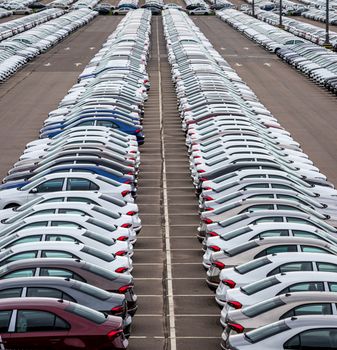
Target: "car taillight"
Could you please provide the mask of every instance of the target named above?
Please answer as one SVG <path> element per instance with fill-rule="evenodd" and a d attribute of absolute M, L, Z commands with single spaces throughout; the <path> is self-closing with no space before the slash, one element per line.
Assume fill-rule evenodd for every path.
<path fill-rule="evenodd" d="M 133 216 L 137 214 L 138 213 L 134 211 L 130 211 L 126 213 L 126 215 Z"/>
<path fill-rule="evenodd" d="M 208 181 L 208 178 L 204 177 L 200 177 L 199 180 L 200 181 Z"/>
<path fill-rule="evenodd" d="M 118 292 L 124 294 L 130 289 L 134 286 L 132 285 L 127 285 L 120 287 L 118 290 Z"/>
<path fill-rule="evenodd" d="M 128 191 L 130 190 L 125 190 L 121 192 L 121 195 L 124 197 L 132 192 Z"/>
<path fill-rule="evenodd" d="M 222 283 L 228 286 L 228 287 L 232 289 L 235 288 L 236 284 L 233 280 L 228 279 L 224 279 L 223 281 L 222 279 Z"/>
<path fill-rule="evenodd" d="M 124 184 L 130 184 L 133 182 L 130 180 L 126 180 L 125 179 Z M 129 174 L 127 175 L 131 175 L 133 174 Z"/>
<path fill-rule="evenodd" d="M 212 265 L 213 265 L 218 268 L 220 269 L 224 269 L 225 268 L 225 264 L 221 262 L 217 261 L 213 262 L 212 261 Z"/>
<path fill-rule="evenodd" d="M 136 154 L 138 152 L 136 150 L 133 150 L 129 151 L 129 153 Z"/>
<path fill-rule="evenodd" d="M 200 158 L 202 157 L 198 155 L 193 157 L 195 159 Z"/>
<path fill-rule="evenodd" d="M 198 162 L 200 163 L 195 163 L 195 166 L 202 164 L 203 163 Z M 198 172 L 199 172 L 199 171 L 198 170 Z"/>
<path fill-rule="evenodd" d="M 123 228 L 129 228 L 133 225 L 129 223 L 125 223 L 120 226 Z"/>
<path fill-rule="evenodd" d="M 115 272 L 118 273 L 123 273 L 127 271 L 129 269 L 125 267 L 120 267 L 116 269 Z"/>
<path fill-rule="evenodd" d="M 124 251 L 120 250 L 122 251 L 117 251 L 115 254 L 115 255 L 120 256 L 125 256 L 127 253 L 127 251 Z"/>
<path fill-rule="evenodd" d="M 124 311 L 124 307 L 122 304 L 121 306 L 113 307 L 111 310 L 112 313 L 117 314 L 122 313 Z"/>
<path fill-rule="evenodd" d="M 121 236 L 117 238 L 117 240 L 122 241 L 127 241 L 128 240 L 128 236 Z"/>
<path fill-rule="evenodd" d="M 212 245 L 208 247 L 209 249 L 215 252 L 219 252 L 221 249 L 221 248 L 215 245 Z"/>
<path fill-rule="evenodd" d="M 213 211 L 214 209 L 215 208 L 208 207 L 203 210 L 208 211 Z"/>
<path fill-rule="evenodd" d="M 216 237 L 219 236 L 216 232 L 210 231 L 212 232 L 208 232 L 207 235 L 212 237 Z"/>
<path fill-rule="evenodd" d="M 199 173 L 204 173 L 205 171 L 206 170 L 200 169 L 196 171 Z"/>
<path fill-rule="evenodd" d="M 124 330 L 112 330 L 114 331 L 110 331 L 107 335 L 110 340 L 111 340 L 117 337 L 124 332 L 122 331 Z"/>
<path fill-rule="evenodd" d="M 142 129 L 137 129 L 136 128 L 135 133 L 138 133 L 142 131 Z"/>
<path fill-rule="evenodd" d="M 214 190 L 210 187 L 203 187 L 203 190 Z"/>
<path fill-rule="evenodd" d="M 203 196 L 202 199 L 203 197 L 204 201 L 210 201 L 214 200 L 212 197 L 208 196 Z"/>
<path fill-rule="evenodd" d="M 230 322 L 228 322 L 227 325 L 236 332 L 238 333 L 242 333 L 244 331 L 244 327 L 242 325 Z"/>
<path fill-rule="evenodd" d="M 201 220 L 203 221 L 203 222 L 207 224 L 212 224 L 213 222 L 211 219 L 207 218 Z"/>
<path fill-rule="evenodd" d="M 242 308 L 242 304 L 240 302 L 236 301 L 228 301 L 227 304 L 236 309 L 238 309 Z"/>

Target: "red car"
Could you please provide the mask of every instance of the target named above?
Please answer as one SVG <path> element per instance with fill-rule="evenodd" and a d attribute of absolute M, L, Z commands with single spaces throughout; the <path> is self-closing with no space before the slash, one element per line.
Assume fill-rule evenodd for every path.
<path fill-rule="evenodd" d="M 36 350 L 66 350 L 75 349 L 98 350 L 126 349 L 128 342 L 124 337 L 122 319 L 119 317 L 109 316 L 78 304 L 63 300 L 48 298 L 10 298 L 0 300 L 0 333 L 5 349 Z"/>

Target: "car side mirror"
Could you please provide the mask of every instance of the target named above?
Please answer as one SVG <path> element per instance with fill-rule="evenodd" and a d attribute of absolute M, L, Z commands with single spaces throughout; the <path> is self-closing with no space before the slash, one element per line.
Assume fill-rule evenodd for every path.
<path fill-rule="evenodd" d="M 29 192 L 33 193 L 37 193 L 38 192 L 37 188 L 34 188 Z"/>

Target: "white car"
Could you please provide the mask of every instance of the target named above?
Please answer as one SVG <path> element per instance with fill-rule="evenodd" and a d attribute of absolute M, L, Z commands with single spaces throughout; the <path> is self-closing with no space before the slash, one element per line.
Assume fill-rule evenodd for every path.
<path fill-rule="evenodd" d="M 211 286 L 217 286 L 220 282 L 219 277 L 221 270 L 226 267 L 233 267 L 270 254 L 279 253 L 301 252 L 322 253 L 337 255 L 337 245 L 331 244 L 319 239 L 300 237 L 268 237 L 264 238 L 252 240 L 225 251 L 215 252 L 211 254 L 211 265 L 207 273 L 207 283 Z"/>
<path fill-rule="evenodd" d="M 283 273 L 262 279 L 242 287 L 228 290 L 226 294 L 226 299 L 224 307 L 227 311 L 235 309 L 239 309 L 245 306 L 253 305 L 257 303 L 280 294 L 296 292 L 317 291 L 324 291 L 337 292 L 337 274 L 330 272 L 322 272 L 313 274 L 311 271 L 301 271 L 297 272 Z"/>
<path fill-rule="evenodd" d="M 241 287 L 273 275 L 286 272 L 311 271 L 316 274 L 319 272 L 337 272 L 337 256 L 331 254 L 313 253 L 293 252 L 295 253 L 279 254 L 271 254 L 261 258 L 255 259 L 235 267 L 236 268 L 226 268 L 221 271 L 220 276 L 220 283 L 216 291 L 216 302 L 221 306 L 225 306 L 226 294 L 228 290 Z"/>
<path fill-rule="evenodd" d="M 83 228 L 99 234 L 104 234 L 111 238 L 132 243 L 136 242 L 136 235 L 134 231 L 127 228 L 118 227 L 112 224 L 107 223 L 101 220 L 96 219 L 86 215 L 79 215 L 75 213 L 73 214 L 58 214 L 38 215 L 25 218 L 0 230 L 0 238 L 16 232 L 23 229 L 35 227 L 62 227 Z"/>
<path fill-rule="evenodd" d="M 104 252 L 115 254 L 118 256 L 133 256 L 133 247 L 129 242 L 125 241 L 116 240 L 106 235 L 100 234 L 80 228 L 46 227 L 35 227 L 33 228 L 23 229 L 14 233 L 1 238 L 0 241 L 0 249 L 6 249 L 18 244 L 46 241 L 55 242 L 68 242 L 81 243 L 87 246 L 89 246 Z"/>
<path fill-rule="evenodd" d="M 116 181 L 94 174 L 84 173 L 78 172 L 74 173 L 70 172 L 61 172 L 44 176 L 31 183 L 29 182 L 20 188 L 15 188 L 5 189 L 0 191 L 0 208 L 4 209 L 17 206 L 24 204 L 33 199 L 48 192 L 71 191 L 98 191 L 104 194 L 112 195 L 120 199 L 133 202 L 133 198 L 131 194 L 131 186 L 127 184 L 122 184 Z"/>
<path fill-rule="evenodd" d="M 132 270 L 132 260 L 128 257 L 119 256 L 107 253 L 85 245 L 80 243 L 66 242 L 48 242 L 39 242 L 19 244 L 11 247 L 0 252 L 0 266 L 2 266 L 16 260 L 31 258 L 76 258 L 81 259 L 107 269 L 112 270 L 118 273 L 126 273 L 130 274 Z"/>
<path fill-rule="evenodd" d="M 37 204 L 44 204 L 57 202 L 58 203 L 84 203 L 96 205 L 111 211 L 120 213 L 124 215 L 129 215 L 132 219 L 132 228 L 138 233 L 142 229 L 141 220 L 139 217 L 139 209 L 137 203 L 131 203 L 121 199 L 116 198 L 113 196 L 94 191 L 64 191 L 60 192 L 54 192 L 46 193 L 38 197 L 37 197 L 23 205 L 18 207 L 0 210 L 0 220 L 4 220 L 20 213 Z"/>
<path fill-rule="evenodd" d="M 311 315 L 307 316 L 292 317 L 271 324 L 243 334 L 231 336 L 229 340 L 229 349 L 246 350 L 257 350 L 266 349 L 271 350 L 296 349 L 300 350 L 309 349 L 317 350 L 319 349 L 332 350 L 337 348 L 337 316 L 331 315 Z"/>

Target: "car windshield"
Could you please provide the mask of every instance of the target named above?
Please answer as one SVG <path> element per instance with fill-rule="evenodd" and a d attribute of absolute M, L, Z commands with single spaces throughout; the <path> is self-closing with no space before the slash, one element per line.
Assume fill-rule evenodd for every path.
<path fill-rule="evenodd" d="M 253 283 L 249 284 L 246 286 L 240 288 L 240 289 L 243 293 L 247 295 L 251 295 L 275 285 L 281 283 L 277 278 L 273 276 L 273 277 L 266 278 Z"/>
<path fill-rule="evenodd" d="M 263 257 L 263 258 L 252 260 L 247 263 L 240 265 L 234 268 L 234 270 L 240 274 L 245 274 L 251 271 L 267 265 L 271 263 L 272 263 L 269 259 L 268 257 Z"/>
<path fill-rule="evenodd" d="M 254 317 L 259 315 L 270 310 L 274 309 L 278 307 L 286 304 L 286 303 L 282 301 L 280 297 L 276 297 L 259 303 L 251 306 L 246 307 L 242 309 L 242 313 L 248 317 Z"/>
<path fill-rule="evenodd" d="M 68 312 L 84 318 L 88 320 L 97 324 L 101 324 L 105 322 L 106 318 L 104 314 L 100 312 L 84 306 L 79 304 L 71 303 L 64 310 Z"/>
<path fill-rule="evenodd" d="M 281 333 L 290 329 L 283 320 L 279 322 L 273 324 L 258 328 L 258 329 L 245 333 L 245 337 L 252 343 L 255 343 L 267 338 L 268 338 L 274 335 Z"/>

